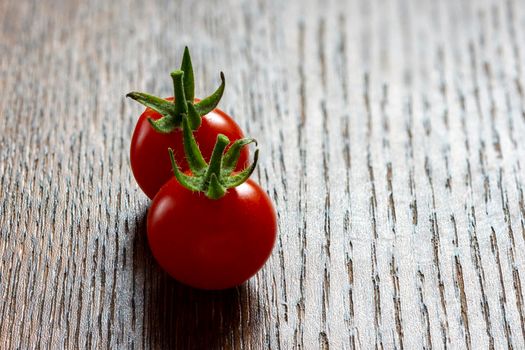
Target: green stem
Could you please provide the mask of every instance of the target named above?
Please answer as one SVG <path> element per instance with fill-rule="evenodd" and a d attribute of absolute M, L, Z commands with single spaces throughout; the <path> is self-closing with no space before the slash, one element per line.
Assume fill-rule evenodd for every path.
<path fill-rule="evenodd" d="M 192 130 L 197 130 L 200 126 L 202 122 L 202 118 L 201 117 L 196 110 L 194 105 L 195 104 L 187 102 L 188 110 L 188 118 L 189 124 Z"/>
<path fill-rule="evenodd" d="M 171 75 L 173 82 L 175 99 L 174 100 L 176 111 L 177 118 L 181 119 L 180 115 L 188 113 L 187 101 L 186 100 L 184 88 L 184 72 L 181 70 L 176 70 L 171 73 Z"/>
<path fill-rule="evenodd" d="M 221 169 L 223 153 L 226 147 L 229 143 L 229 139 L 223 134 L 218 134 L 216 142 L 212 154 L 209 164 L 208 168 L 204 177 L 204 181 L 203 182 L 204 186 L 208 185 L 213 174 L 218 178 L 220 177 L 220 173 Z"/>
<path fill-rule="evenodd" d="M 206 192 L 207 197 L 214 200 L 220 199 L 222 197 L 226 194 L 226 189 L 220 183 L 216 175 L 212 173 L 208 188 Z"/>

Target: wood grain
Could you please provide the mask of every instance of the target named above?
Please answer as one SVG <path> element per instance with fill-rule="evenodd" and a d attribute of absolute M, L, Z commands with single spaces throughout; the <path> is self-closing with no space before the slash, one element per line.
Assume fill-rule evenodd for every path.
<path fill-rule="evenodd" d="M 0 10 L 0 349 L 62 348 L 199 349 L 358 349 L 427 348 L 482 349 L 525 348 L 525 174 L 522 163 L 525 158 L 525 4 L 518 0 L 462 2 L 456 1 L 235 1 L 36 1 L 2 0 Z M 221 107 L 234 116 L 248 134 L 259 139 L 262 158 L 254 176 L 274 199 L 279 215 L 279 239 L 270 261 L 256 277 L 237 289 L 215 293 L 191 290 L 168 278 L 153 261 L 145 237 L 145 217 L 149 202 L 134 183 L 128 160 L 129 140 L 141 106 L 123 97 L 131 89 L 166 95 L 172 94 L 168 72 L 178 66 L 183 46 L 190 45 L 196 72 L 197 96 L 216 87 L 220 69 L 226 73 L 227 87 Z"/>

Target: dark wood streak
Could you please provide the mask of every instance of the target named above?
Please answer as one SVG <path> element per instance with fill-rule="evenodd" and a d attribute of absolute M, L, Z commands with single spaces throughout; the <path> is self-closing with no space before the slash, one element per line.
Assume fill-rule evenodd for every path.
<path fill-rule="evenodd" d="M 417 287 L 418 288 L 420 305 L 420 311 L 423 317 L 423 321 L 425 325 L 425 330 L 424 334 L 421 334 L 425 337 L 425 341 L 424 348 L 427 349 L 432 349 L 432 336 L 430 326 L 430 317 L 427 305 L 425 305 L 425 296 L 423 291 L 423 287 L 425 278 L 424 274 L 420 271 L 417 272 L 418 276 Z"/>
<path fill-rule="evenodd" d="M 447 316 L 447 307 L 445 297 L 445 288 L 442 276 L 440 258 L 440 231 L 436 213 L 436 207 L 435 192 L 433 183 L 431 170 L 428 157 L 425 160 L 425 170 L 431 190 L 432 204 L 433 212 L 429 218 L 432 236 L 431 240 L 433 249 L 433 255 L 434 265 L 437 271 L 437 280 L 440 299 L 440 304 L 446 321 L 440 321 L 441 325 L 442 335 L 444 339 L 444 344 L 448 343 L 447 339 L 449 338 L 448 331 L 448 325 L 446 320 Z"/>

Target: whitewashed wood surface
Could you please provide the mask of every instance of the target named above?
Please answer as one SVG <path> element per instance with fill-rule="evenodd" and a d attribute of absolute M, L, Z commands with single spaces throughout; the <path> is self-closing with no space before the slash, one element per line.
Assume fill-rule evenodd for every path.
<path fill-rule="evenodd" d="M 0 348 L 227 349 L 486 349 L 525 348 L 525 182 L 525 2 L 517 0 L 489 1 L 332 1 L 65 1 L 0 0 Z M 262 160 L 254 176 L 274 199 L 279 215 L 279 239 L 269 263 L 254 279 L 234 290 L 213 293 L 191 290 L 169 279 L 154 262 L 145 240 L 145 217 L 149 201 L 136 186 L 130 170 L 128 153 L 131 133 L 142 108 L 123 95 L 135 89 L 166 96 L 171 94 L 170 71 L 179 66 L 183 45 L 189 45 L 193 56 L 198 97 L 211 91 L 219 82 L 219 70 L 225 71 L 227 86 L 221 107 L 236 118 L 247 134 L 259 139 Z"/>

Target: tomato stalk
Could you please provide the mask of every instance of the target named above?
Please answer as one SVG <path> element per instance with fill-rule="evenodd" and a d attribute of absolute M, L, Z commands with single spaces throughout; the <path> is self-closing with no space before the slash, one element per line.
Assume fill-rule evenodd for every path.
<path fill-rule="evenodd" d="M 184 81 L 184 91 L 186 99 L 193 102 L 194 100 L 194 76 L 193 69 L 188 47 L 186 46 L 184 50 L 183 57 L 181 64 L 181 69 L 184 73 L 186 77 Z"/>
<path fill-rule="evenodd" d="M 256 143 L 256 139 L 246 138 L 235 141 L 225 153 L 226 147 L 230 144 L 230 140 L 223 134 L 218 134 L 209 164 L 205 161 L 196 142 L 187 117 L 183 114 L 182 119 L 183 140 L 186 159 L 193 175 L 184 174 L 180 169 L 175 160 L 173 151 L 170 147 L 169 152 L 173 172 L 178 182 L 184 187 L 192 191 L 203 192 L 209 199 L 218 199 L 224 196 L 228 189 L 238 186 L 246 181 L 253 172 L 258 160 L 258 149 L 256 149 L 253 163 L 243 170 L 237 173 L 233 173 L 239 159 L 242 147 L 246 146 L 251 143 Z"/>
<path fill-rule="evenodd" d="M 182 126 L 182 114 L 187 115 L 191 129 L 196 131 L 201 123 L 201 117 L 207 114 L 216 108 L 223 94 L 225 86 L 225 78 L 223 72 L 220 73 L 221 83 L 214 93 L 196 103 L 194 100 L 194 74 L 189 49 L 185 47 L 180 70 L 176 70 L 171 73 L 174 90 L 174 98 L 173 102 L 146 93 L 138 92 L 130 92 L 126 96 L 159 113 L 163 117 L 157 120 L 148 119 L 152 127 L 159 133 L 169 133 Z"/>
<path fill-rule="evenodd" d="M 217 136 L 217 140 L 211 156 L 209 164 L 205 174 L 203 178 L 203 183 L 208 184 L 208 188 L 206 193 L 209 198 L 217 199 L 221 197 L 225 194 L 226 190 L 223 186 L 220 186 L 220 182 L 217 180 L 220 176 L 221 165 L 224 151 L 226 147 L 231 141 L 224 135 L 221 134 Z"/>
<path fill-rule="evenodd" d="M 173 82 L 174 94 L 175 98 L 173 104 L 174 102 L 175 116 L 181 119 L 182 114 L 186 114 L 188 110 L 187 103 L 185 95 L 184 82 L 184 72 L 181 70 L 176 70 L 170 73 Z"/>

